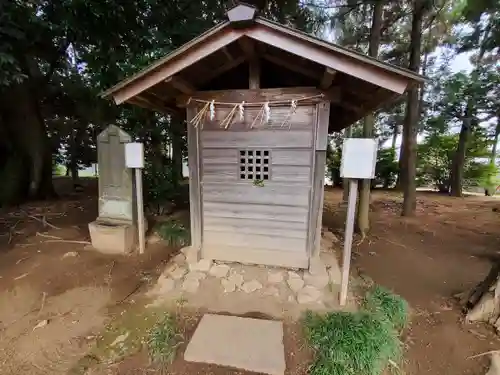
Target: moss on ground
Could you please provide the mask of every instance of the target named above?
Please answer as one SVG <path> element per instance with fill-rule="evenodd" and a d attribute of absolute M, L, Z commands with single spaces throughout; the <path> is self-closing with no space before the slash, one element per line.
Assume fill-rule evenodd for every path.
<path fill-rule="evenodd" d="M 152 359 L 162 363 L 165 359 L 172 360 L 176 345 L 174 340 L 179 340 L 174 317 L 163 309 L 159 308 L 147 308 L 140 303 L 135 306 L 131 307 L 120 314 L 115 314 L 107 325 L 98 338 L 94 346 L 88 354 L 79 360 L 70 373 L 71 375 L 84 374 L 90 368 L 99 364 L 116 362 L 128 356 L 136 353 L 148 347 L 152 341 L 155 343 L 154 353 L 155 357 Z M 158 339 L 163 337 L 168 339 L 163 347 L 159 342 Z"/>

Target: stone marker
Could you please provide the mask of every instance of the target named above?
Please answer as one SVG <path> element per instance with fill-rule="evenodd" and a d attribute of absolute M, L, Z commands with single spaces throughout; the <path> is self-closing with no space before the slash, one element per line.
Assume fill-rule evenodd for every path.
<path fill-rule="evenodd" d="M 274 375 L 283 375 L 286 369 L 283 340 L 283 327 L 282 322 L 219 315 L 205 314 L 201 320 L 184 354 L 184 360 L 191 362 L 200 362 L 233 367 L 249 371 Z"/>
<path fill-rule="evenodd" d="M 129 253 L 134 249 L 136 242 L 136 216 L 134 207 L 132 170 L 125 166 L 125 143 L 131 142 L 131 136 L 115 125 L 111 125 L 98 135 L 97 143 L 99 174 L 99 187 L 98 218 L 93 222 L 89 223 L 89 230 L 93 247 L 101 252 L 112 253 Z"/>

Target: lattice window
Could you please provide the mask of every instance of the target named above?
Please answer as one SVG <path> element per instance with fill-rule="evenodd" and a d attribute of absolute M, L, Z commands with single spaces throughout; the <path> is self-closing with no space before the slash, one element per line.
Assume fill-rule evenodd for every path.
<path fill-rule="evenodd" d="M 271 155 L 270 150 L 254 149 L 249 150 L 240 150 L 239 158 L 240 174 L 240 180 L 270 180 L 270 173 Z"/>

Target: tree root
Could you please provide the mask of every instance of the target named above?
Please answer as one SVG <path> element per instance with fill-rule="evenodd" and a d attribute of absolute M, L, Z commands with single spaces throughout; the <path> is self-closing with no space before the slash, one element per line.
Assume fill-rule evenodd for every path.
<path fill-rule="evenodd" d="M 490 367 L 488 371 L 485 375 L 500 375 L 500 353 L 498 352 L 492 352 L 491 355 L 491 362 Z"/>
<path fill-rule="evenodd" d="M 500 264 L 497 260 L 492 266 L 487 276 L 470 291 L 466 292 L 460 293 L 455 296 L 464 309 L 466 322 L 485 322 L 494 326 L 499 333 L 500 331 Z"/>

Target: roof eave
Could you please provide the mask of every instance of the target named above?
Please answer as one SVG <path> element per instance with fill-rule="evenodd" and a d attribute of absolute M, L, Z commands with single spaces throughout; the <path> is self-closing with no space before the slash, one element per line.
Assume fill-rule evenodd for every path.
<path fill-rule="evenodd" d="M 230 21 L 225 21 L 216 25 L 212 28 L 173 51 L 162 58 L 152 63 L 143 69 L 127 78 L 126 78 L 110 88 L 99 93 L 99 97 L 107 99 L 111 97 L 115 92 L 126 86 L 136 80 L 146 75 L 150 72 L 193 47 L 202 41 L 208 38 L 219 31 L 230 25 Z"/>

